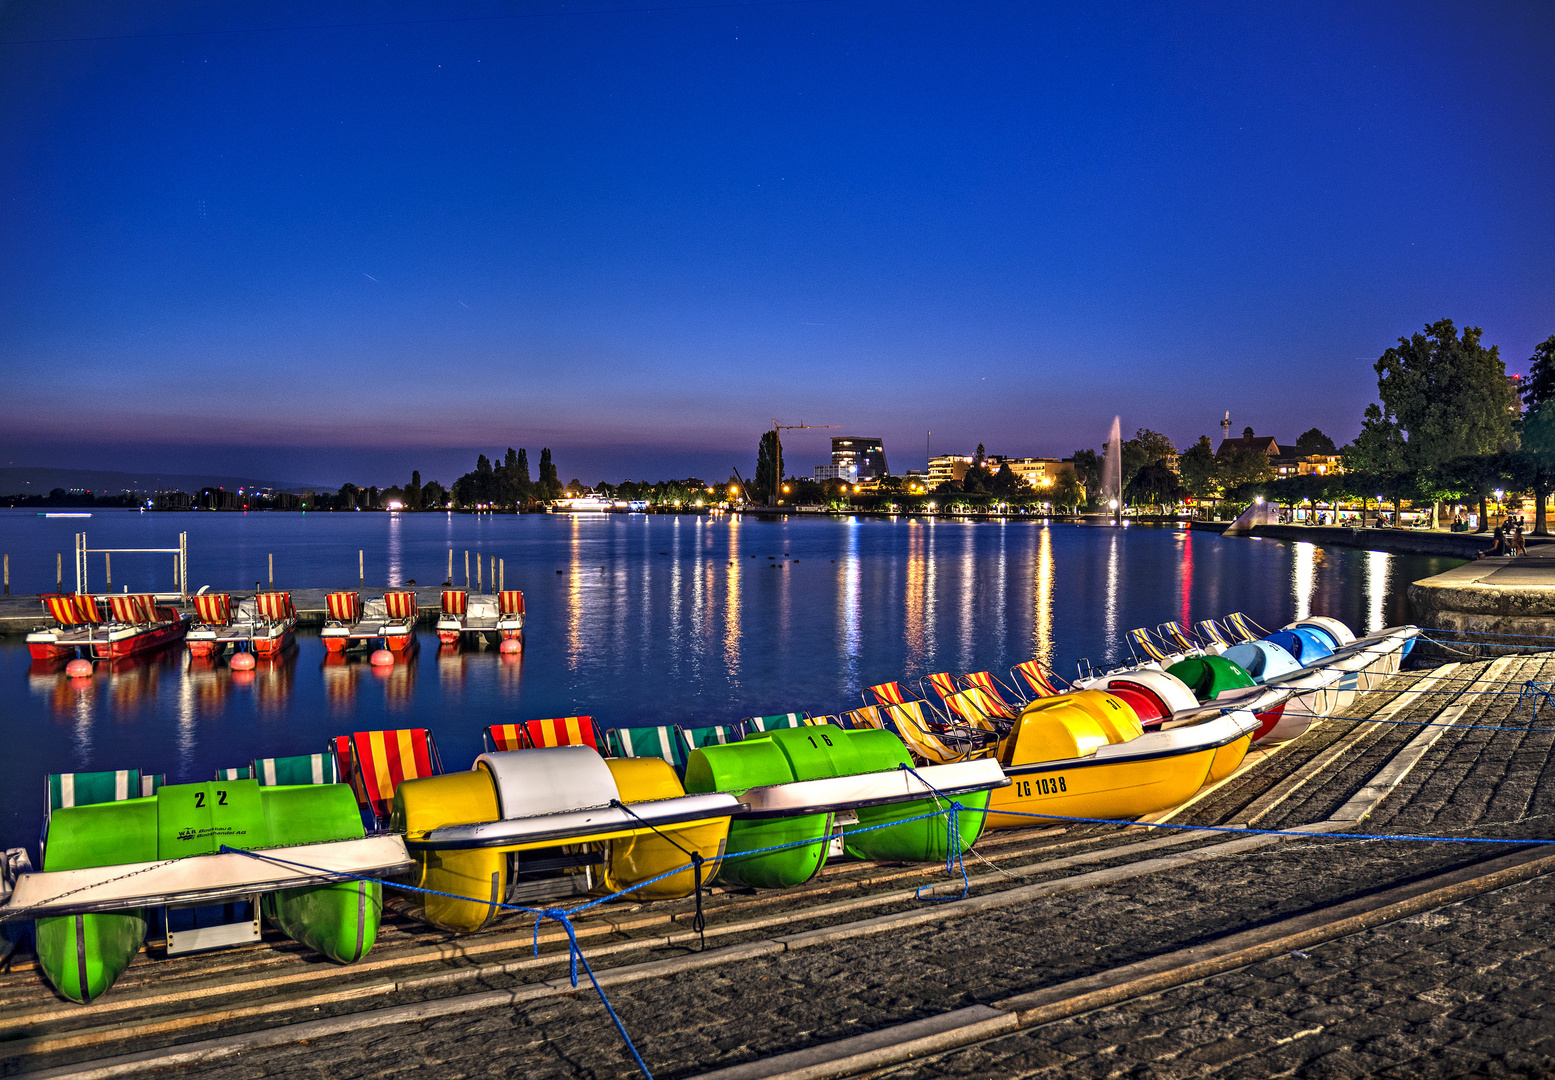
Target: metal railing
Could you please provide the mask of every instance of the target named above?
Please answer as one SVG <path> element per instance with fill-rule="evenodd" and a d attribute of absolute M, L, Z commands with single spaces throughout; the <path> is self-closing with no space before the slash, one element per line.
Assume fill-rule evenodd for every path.
<path fill-rule="evenodd" d="M 75 568 L 77 592 L 88 592 L 88 555 L 101 553 L 105 556 L 105 579 L 108 590 L 112 588 L 111 565 L 111 555 L 115 553 L 152 554 L 174 554 L 176 586 L 181 600 L 188 600 L 188 551 L 187 532 L 179 533 L 179 546 L 175 548 L 108 549 L 91 549 L 87 547 L 87 537 L 85 532 L 75 534 Z"/>

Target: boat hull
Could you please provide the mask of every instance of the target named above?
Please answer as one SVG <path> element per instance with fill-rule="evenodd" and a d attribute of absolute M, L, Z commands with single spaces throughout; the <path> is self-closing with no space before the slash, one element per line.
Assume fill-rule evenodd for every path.
<path fill-rule="evenodd" d="M 76 1003 L 88 1004 L 97 999 L 111 987 L 142 947 L 148 926 L 147 912 L 142 908 L 128 911 L 108 913 L 85 913 L 38 918 L 35 924 L 35 943 L 40 966 L 48 980 L 62 996 Z"/>
<path fill-rule="evenodd" d="M 27 635 L 27 644 L 33 659 L 59 659 L 83 654 L 94 659 L 118 659 L 147 652 L 183 639 L 189 627 L 187 616 L 168 622 L 131 627 L 109 625 L 88 631 L 39 631 Z"/>

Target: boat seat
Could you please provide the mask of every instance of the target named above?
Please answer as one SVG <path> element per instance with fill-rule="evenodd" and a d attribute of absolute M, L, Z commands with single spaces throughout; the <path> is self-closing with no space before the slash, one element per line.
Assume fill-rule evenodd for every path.
<path fill-rule="evenodd" d="M 281 621 L 297 617 L 289 591 L 267 591 L 257 593 L 254 598 L 259 616 L 274 621 Z"/>
<path fill-rule="evenodd" d="M 212 626 L 225 626 L 231 623 L 233 617 L 231 599 L 231 593 L 196 594 L 193 598 L 197 622 Z"/>
<path fill-rule="evenodd" d="M 254 778 L 252 765 L 234 768 L 219 768 L 215 770 L 214 780 L 218 782 L 226 781 L 247 780 Z"/>
<path fill-rule="evenodd" d="M 386 617 L 390 621 L 416 620 L 418 612 L 415 593 L 411 591 L 389 591 L 384 594 L 383 599 Z"/>
<path fill-rule="evenodd" d="M 997 742 L 997 733 L 969 727 L 931 726 L 925 716 L 922 702 L 907 702 L 887 707 L 883 714 L 883 726 L 898 736 L 914 756 L 922 761 L 934 764 L 949 764 L 977 756 Z"/>
<path fill-rule="evenodd" d="M 45 594 L 40 599 L 47 612 L 63 629 L 82 624 L 74 594 L 64 594 Z"/>
<path fill-rule="evenodd" d="M 636 758 L 649 757 L 662 759 L 679 769 L 683 769 L 686 757 L 683 740 L 679 737 L 678 729 L 673 726 L 648 727 L 612 728 L 604 732 L 606 747 L 610 756 L 622 758 Z"/>
<path fill-rule="evenodd" d="M 250 774 L 263 786 L 300 785 L 337 783 L 339 775 L 335 758 L 329 754 L 314 754 L 272 758 L 255 759 Z"/>
<path fill-rule="evenodd" d="M 523 593 L 519 590 L 501 590 L 498 595 L 499 612 L 504 616 L 523 615 L 525 611 Z"/>
<path fill-rule="evenodd" d="M 887 706 L 903 704 L 911 700 L 898 682 L 894 680 L 868 687 L 864 693 L 873 696 L 874 700 L 870 700 L 868 695 L 864 697 L 865 705 Z"/>
<path fill-rule="evenodd" d="M 483 730 L 483 743 L 485 752 L 518 750 L 525 746 L 521 724 L 495 724 L 486 726 Z"/>
<path fill-rule="evenodd" d="M 984 670 L 965 674 L 960 681 L 968 688 L 977 688 L 990 699 L 1012 719 L 1017 715 L 1019 697 L 1012 689 L 995 678 L 990 671 Z"/>
<path fill-rule="evenodd" d="M 468 592 L 464 590 L 456 590 L 444 589 L 441 595 L 441 610 L 444 615 L 461 616 L 467 614 L 468 602 Z"/>
<path fill-rule="evenodd" d="M 112 594 L 108 597 L 110 610 L 113 621 L 128 624 L 139 624 L 157 621 L 156 607 L 153 596 L 149 594 Z"/>
<path fill-rule="evenodd" d="M 1010 671 L 1013 682 L 1017 676 L 1030 688 L 1031 700 L 1055 696 L 1061 692 L 1051 673 L 1047 671 L 1034 659 L 1013 666 Z"/>
<path fill-rule="evenodd" d="M 1127 637 L 1131 644 L 1148 659 L 1163 662 L 1169 660 L 1173 655 L 1160 645 L 1145 628 L 1137 628 L 1128 632 Z"/>
<path fill-rule="evenodd" d="M 1237 637 L 1237 641 L 1250 641 L 1259 639 L 1266 636 L 1248 616 L 1240 612 L 1234 612 L 1225 617 L 1224 623 L 1232 632 Z"/>
<path fill-rule="evenodd" d="M 716 725 L 700 727 L 684 727 L 677 729 L 688 758 L 690 752 L 706 746 L 732 744 L 742 740 L 743 730 L 739 725 Z"/>
<path fill-rule="evenodd" d="M 739 722 L 747 736 L 778 730 L 798 728 L 812 723 L 808 713 L 800 712 L 787 712 L 789 713 L 744 718 Z"/>
<path fill-rule="evenodd" d="M 330 592 L 326 598 L 327 617 L 329 621 L 341 623 L 353 623 L 360 619 L 362 611 L 361 595 L 355 591 Z"/>
<path fill-rule="evenodd" d="M 602 750 L 603 742 L 599 728 L 590 715 L 529 720 L 520 725 L 524 747 L 538 748 L 565 746 L 589 746 L 597 752 Z"/>
<path fill-rule="evenodd" d="M 1157 629 L 1157 635 L 1163 640 L 1171 643 L 1183 652 L 1192 652 L 1198 650 L 1199 646 L 1192 640 L 1185 627 L 1175 621 L 1169 621 L 1161 624 Z"/>
<path fill-rule="evenodd" d="M 880 714 L 880 706 L 872 705 L 867 705 L 858 709 L 852 710 L 845 714 L 847 723 L 842 726 L 849 727 L 855 730 L 876 729 L 884 729 L 884 724 Z"/>
<path fill-rule="evenodd" d="M 140 797 L 153 797 L 160 788 L 167 784 L 166 774 L 142 774 L 140 780 Z"/>
<path fill-rule="evenodd" d="M 165 774 L 143 775 L 139 769 L 126 770 L 48 774 L 45 781 L 45 817 L 40 839 L 40 856 L 44 855 L 50 821 L 55 810 L 74 807 L 126 801 L 131 799 L 152 796 L 165 782 Z"/>
<path fill-rule="evenodd" d="M 380 825 L 387 823 L 391 812 L 394 789 L 402 781 L 442 774 L 443 769 L 431 734 L 426 728 L 357 732 L 346 738 L 350 756 L 349 771 L 341 770 L 351 778 L 351 785 L 363 809 L 369 810 Z M 337 737 L 337 756 L 340 741 Z"/>
<path fill-rule="evenodd" d="M 928 697 L 928 693 L 923 693 L 923 683 L 927 682 L 940 699 L 947 699 L 958 691 L 954 677 L 948 672 L 939 672 L 926 675 L 919 683 L 921 696 Z"/>
<path fill-rule="evenodd" d="M 1229 647 L 1232 642 L 1224 629 L 1213 619 L 1205 619 L 1195 624 L 1195 630 L 1199 638 L 1207 644 L 1217 646 L 1223 649 Z"/>

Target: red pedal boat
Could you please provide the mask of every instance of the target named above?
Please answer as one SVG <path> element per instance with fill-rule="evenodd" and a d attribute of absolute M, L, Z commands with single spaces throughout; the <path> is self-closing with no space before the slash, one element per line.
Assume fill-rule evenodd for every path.
<path fill-rule="evenodd" d="M 90 659 L 114 659 L 146 652 L 183 639 L 189 629 L 189 617 L 169 606 L 158 605 L 153 594 L 111 594 L 101 599 L 86 593 L 44 595 L 40 600 L 58 625 L 33 631 L 25 637 L 30 653 L 36 659 L 55 659 L 79 655 Z"/>

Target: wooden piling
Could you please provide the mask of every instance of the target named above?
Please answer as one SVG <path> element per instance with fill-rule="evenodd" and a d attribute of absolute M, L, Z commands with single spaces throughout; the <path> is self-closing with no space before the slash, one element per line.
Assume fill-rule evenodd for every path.
<path fill-rule="evenodd" d="M 7 553 L 4 557 L 4 595 L 9 596 L 10 594 L 9 555 Z"/>
<path fill-rule="evenodd" d="M 273 553 L 268 553 L 268 571 L 269 589 L 274 590 L 274 574 Z"/>
<path fill-rule="evenodd" d="M 448 554 L 448 566 L 446 579 L 448 586 L 453 587 L 454 553 L 454 549 L 450 548 Z"/>
<path fill-rule="evenodd" d="M 63 580 L 62 575 L 62 553 L 56 553 L 56 592 L 59 593 L 63 591 L 62 584 Z"/>
<path fill-rule="evenodd" d="M 483 564 L 483 560 L 477 557 L 475 566 L 476 570 L 476 589 L 477 593 L 484 593 L 484 584 L 482 580 Z"/>
<path fill-rule="evenodd" d="M 505 591 L 505 559 L 501 559 L 498 564 L 499 574 L 499 581 L 498 592 Z"/>
<path fill-rule="evenodd" d="M 364 553 L 362 549 L 359 549 L 359 588 L 365 587 Z"/>
<path fill-rule="evenodd" d="M 466 578 L 465 587 L 466 591 L 470 589 L 471 579 L 469 550 L 467 548 L 464 553 L 465 574 Z"/>
<path fill-rule="evenodd" d="M 490 580 L 492 587 L 494 593 L 497 587 L 497 559 L 493 556 L 491 559 L 491 569 Z"/>
<path fill-rule="evenodd" d="M 105 552 L 105 565 L 106 591 L 111 592 L 112 588 L 111 567 L 111 553 Z"/>

